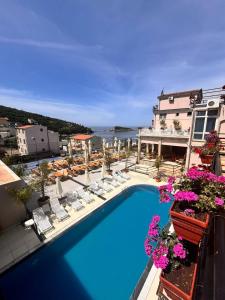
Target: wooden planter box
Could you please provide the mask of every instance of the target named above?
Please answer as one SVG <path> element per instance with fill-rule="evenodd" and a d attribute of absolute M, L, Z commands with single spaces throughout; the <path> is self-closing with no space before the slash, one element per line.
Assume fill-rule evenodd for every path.
<path fill-rule="evenodd" d="M 165 291 L 168 297 L 173 300 L 191 300 L 193 296 L 193 294 L 195 283 L 197 271 L 197 264 L 194 264 L 194 271 L 192 279 L 191 288 L 188 294 L 186 293 L 171 282 L 164 278 L 163 273 L 162 273 L 160 277 L 160 282 L 162 287 Z"/>
<path fill-rule="evenodd" d="M 195 244 L 198 245 L 203 236 L 204 232 L 205 232 L 209 222 L 209 214 L 207 214 L 206 221 L 204 222 L 197 219 L 175 211 L 174 210 L 175 201 L 170 209 L 170 213 L 174 229 L 177 235 L 182 237 L 182 238 Z"/>

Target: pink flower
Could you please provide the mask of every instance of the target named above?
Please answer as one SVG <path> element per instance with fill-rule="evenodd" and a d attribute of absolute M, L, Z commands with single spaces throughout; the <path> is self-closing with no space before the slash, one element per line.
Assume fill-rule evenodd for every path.
<path fill-rule="evenodd" d="M 184 212 L 187 216 L 191 216 L 195 214 L 195 211 L 192 209 L 185 209 Z"/>
<path fill-rule="evenodd" d="M 152 221 L 154 224 L 158 224 L 160 221 L 160 216 L 159 215 L 155 215 L 154 217 L 153 215 Z"/>
<path fill-rule="evenodd" d="M 183 237 L 182 236 L 178 236 L 178 240 L 182 241 L 183 239 Z"/>
<path fill-rule="evenodd" d="M 176 177 L 172 176 L 168 177 L 168 181 L 167 179 L 168 184 L 172 184 L 171 185 L 175 182 Z"/>
<path fill-rule="evenodd" d="M 155 249 L 152 253 L 152 257 L 154 264 L 156 267 L 157 268 L 166 269 L 169 263 L 169 259 L 167 257 L 168 252 L 168 248 L 165 245 L 161 244 L 160 244 L 158 248 Z"/>
<path fill-rule="evenodd" d="M 151 246 L 149 238 L 146 238 L 145 243 L 144 241 L 144 246 L 146 254 L 149 256 L 151 255 L 152 250 L 152 246 Z"/>
<path fill-rule="evenodd" d="M 177 201 L 183 201 L 194 202 L 198 200 L 198 195 L 193 192 L 189 191 L 179 191 L 175 193 L 174 198 Z"/>
<path fill-rule="evenodd" d="M 216 197 L 215 200 L 215 204 L 219 206 L 223 206 L 224 204 L 224 200 L 222 198 Z"/>
<path fill-rule="evenodd" d="M 174 245 L 173 250 L 175 256 L 181 258 L 181 259 L 185 259 L 186 257 L 186 250 L 184 249 L 182 244 L 180 243 L 176 243 L 178 244 Z"/>

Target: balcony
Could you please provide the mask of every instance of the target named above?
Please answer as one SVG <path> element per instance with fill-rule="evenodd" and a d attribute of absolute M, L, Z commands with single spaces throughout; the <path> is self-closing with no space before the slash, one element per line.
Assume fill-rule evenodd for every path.
<path fill-rule="evenodd" d="M 140 136 L 143 137 L 162 137 L 179 138 L 186 138 L 188 139 L 190 135 L 190 132 L 187 130 L 182 130 L 178 131 L 170 129 L 160 130 L 144 128 L 143 127 L 140 131 Z"/>

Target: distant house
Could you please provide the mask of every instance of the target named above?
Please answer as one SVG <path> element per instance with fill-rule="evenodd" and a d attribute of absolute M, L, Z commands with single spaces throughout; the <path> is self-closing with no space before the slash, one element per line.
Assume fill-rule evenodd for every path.
<path fill-rule="evenodd" d="M 14 126 L 12 126 L 7 117 L 1 117 L 0 120 L 0 145 L 4 145 L 6 139 L 12 137 L 16 135 L 16 131 Z"/>
<path fill-rule="evenodd" d="M 47 129 L 47 127 L 40 125 L 23 125 L 25 126 L 20 126 L 16 128 L 17 134 L 17 139 L 19 152 L 21 155 L 25 155 L 38 153 L 45 152 L 51 152 L 57 155 L 60 151 L 59 138 L 59 134 L 56 132 L 51 131 Z"/>

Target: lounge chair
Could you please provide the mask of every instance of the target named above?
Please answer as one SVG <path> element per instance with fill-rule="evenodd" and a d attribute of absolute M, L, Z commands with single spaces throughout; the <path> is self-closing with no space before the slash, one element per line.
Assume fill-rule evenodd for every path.
<path fill-rule="evenodd" d="M 120 185 L 120 183 L 111 176 L 108 176 L 104 178 L 105 182 L 106 180 L 107 182 L 108 183 L 114 187 L 119 187 Z"/>
<path fill-rule="evenodd" d="M 97 182 L 98 186 L 107 192 L 109 192 L 113 190 L 111 186 L 106 182 L 104 182 L 100 180 L 100 181 Z"/>
<path fill-rule="evenodd" d="M 127 181 L 125 179 L 118 175 L 119 174 L 114 173 L 113 175 L 113 179 L 114 178 L 121 183 L 125 183 Z"/>
<path fill-rule="evenodd" d="M 35 224 L 37 228 L 37 230 L 39 234 L 43 234 L 49 230 L 53 228 L 53 227 L 49 220 L 48 216 L 46 216 L 42 208 L 41 207 L 34 210 L 33 211 L 33 219 Z"/>
<path fill-rule="evenodd" d="M 75 194 L 71 193 L 67 193 L 66 195 L 67 199 L 67 202 L 74 210 L 78 211 L 83 208 L 84 208 L 84 206 L 77 198 Z"/>
<path fill-rule="evenodd" d="M 91 184 L 88 189 L 94 193 L 99 196 L 103 195 L 105 192 L 102 188 L 100 188 L 96 182 L 95 182 Z"/>
<path fill-rule="evenodd" d="M 88 204 L 95 200 L 90 193 L 87 192 L 82 189 L 77 191 L 76 192 L 78 197 L 79 197 Z"/>
<path fill-rule="evenodd" d="M 127 180 L 131 179 L 131 177 L 125 173 L 124 173 L 120 171 L 118 171 L 117 174 L 121 177 Z"/>
<path fill-rule="evenodd" d="M 59 221 L 63 221 L 65 219 L 69 217 L 69 215 L 66 211 L 62 205 L 61 206 L 57 198 L 53 198 L 51 199 L 50 200 L 50 205 L 53 212 L 56 216 Z"/>

